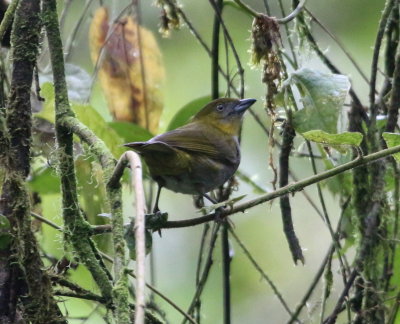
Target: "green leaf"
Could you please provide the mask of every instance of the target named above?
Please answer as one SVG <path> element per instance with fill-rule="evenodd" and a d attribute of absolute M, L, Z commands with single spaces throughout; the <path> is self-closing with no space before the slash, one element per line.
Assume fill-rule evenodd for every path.
<path fill-rule="evenodd" d="M 331 191 L 333 195 L 339 195 L 343 197 L 347 197 L 347 196 L 351 195 L 353 183 L 352 182 L 352 174 L 348 172 L 344 172 L 337 175 L 333 177 L 327 179 L 321 182 L 322 185 L 327 187 Z M 338 155 L 335 162 L 329 158 L 326 152 L 322 146 L 318 146 L 318 148 L 322 157 L 322 161 L 324 165 L 326 170 L 330 170 L 339 165 L 349 162 L 351 158 L 350 154 L 345 155 L 345 154 Z"/>
<path fill-rule="evenodd" d="M 10 229 L 10 225 L 9 221 L 5 215 L 0 214 L 0 250 L 4 250 L 5 249 L 10 245 L 12 238 L 12 236 L 9 231 Z"/>
<path fill-rule="evenodd" d="M 39 117 L 44 119 L 54 124 L 54 120 L 55 116 L 54 111 L 54 98 L 55 100 L 54 88 L 52 84 L 50 83 L 44 83 L 41 87 L 41 96 L 45 99 L 42 110 L 38 113 L 33 114 L 37 117 Z"/>
<path fill-rule="evenodd" d="M 187 123 L 190 119 L 193 116 L 199 111 L 208 103 L 212 100 L 210 96 L 205 96 L 200 98 L 199 98 L 192 101 L 187 104 L 180 109 L 175 115 L 169 124 L 167 128 L 167 131 L 175 129 Z"/>
<path fill-rule="evenodd" d="M 60 180 L 56 173 L 55 169 L 50 168 L 46 168 L 44 171 L 33 175 L 32 180 L 28 182 L 30 187 L 32 191 L 40 193 L 41 195 L 45 194 L 60 193 Z"/>
<path fill-rule="evenodd" d="M 103 118 L 92 106 L 74 103 L 71 103 L 72 110 L 75 112 L 77 118 L 85 125 L 94 132 L 96 136 L 103 140 L 116 159 L 126 150 L 122 146 L 124 139 L 120 137 L 116 131 L 107 124 Z M 36 116 L 47 120 L 54 123 L 54 90 L 53 85 L 49 83 L 45 83 L 42 87 L 42 95 L 45 99 L 45 102 L 42 111 L 36 114 Z"/>
<path fill-rule="evenodd" d="M 362 134 L 358 132 L 346 132 L 339 134 L 330 134 L 325 132 L 321 130 L 313 130 L 305 132 L 301 135 L 308 140 L 319 143 L 332 146 L 350 145 L 351 146 L 359 146 L 363 138 Z"/>
<path fill-rule="evenodd" d="M 140 126 L 132 123 L 126 122 L 109 122 L 108 124 L 111 128 L 115 130 L 118 135 L 124 140 L 124 144 L 125 143 L 140 141 L 146 141 L 153 137 L 153 136 L 147 129 L 143 128 Z"/>
<path fill-rule="evenodd" d="M 328 133 L 337 133 L 337 126 L 339 115 L 344 103 L 347 94 L 350 88 L 350 83 L 347 76 L 337 74 L 325 73 L 307 68 L 303 68 L 292 73 L 288 81 L 297 85 L 302 96 L 302 100 L 304 108 L 293 113 L 293 124 L 296 131 L 300 133 L 304 133 L 308 131 L 317 129 L 322 130 Z"/>
<path fill-rule="evenodd" d="M 94 108 L 89 105 L 82 105 L 73 103 L 72 108 L 76 114 L 77 117 L 80 121 L 94 132 L 96 136 L 103 140 L 106 145 L 111 151 L 115 158 L 119 158 L 126 150 L 121 146 L 124 142 L 123 138 L 120 137 L 115 130 L 108 125 L 103 118 Z"/>
<path fill-rule="evenodd" d="M 388 147 L 388 148 L 400 145 L 400 134 L 384 132 L 382 135 Z M 400 153 L 395 153 L 397 154 L 393 154 L 394 158 L 399 162 L 400 162 Z"/>

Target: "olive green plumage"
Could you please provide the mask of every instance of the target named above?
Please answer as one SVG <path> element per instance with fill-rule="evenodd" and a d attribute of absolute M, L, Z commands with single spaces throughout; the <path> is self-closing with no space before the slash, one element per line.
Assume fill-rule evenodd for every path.
<path fill-rule="evenodd" d="M 228 98 L 221 98 L 211 102 L 204 107 L 185 125 L 176 129 L 157 136 L 145 142 L 136 142 L 124 144 L 142 155 L 149 169 L 151 176 L 158 184 L 160 189 L 162 187 L 185 194 L 198 194 L 202 195 L 220 186 L 230 178 L 238 168 L 240 161 L 240 150 L 238 140 L 243 114 L 256 100 L 252 99 L 245 99 L 241 100 Z"/>

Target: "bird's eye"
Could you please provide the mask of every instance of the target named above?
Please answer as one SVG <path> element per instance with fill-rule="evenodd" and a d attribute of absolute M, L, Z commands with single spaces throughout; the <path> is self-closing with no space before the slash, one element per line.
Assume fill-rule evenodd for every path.
<path fill-rule="evenodd" d="M 216 109 L 218 110 L 216 111 L 223 111 L 224 107 L 222 104 L 218 104 L 220 105 L 217 105 Z"/>

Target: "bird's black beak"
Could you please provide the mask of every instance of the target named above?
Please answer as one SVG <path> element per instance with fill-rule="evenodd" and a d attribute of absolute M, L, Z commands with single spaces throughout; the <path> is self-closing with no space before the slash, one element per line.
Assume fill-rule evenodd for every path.
<path fill-rule="evenodd" d="M 256 102 L 256 99 L 241 99 L 238 104 L 235 106 L 234 111 L 237 113 L 243 113 L 252 105 Z"/>

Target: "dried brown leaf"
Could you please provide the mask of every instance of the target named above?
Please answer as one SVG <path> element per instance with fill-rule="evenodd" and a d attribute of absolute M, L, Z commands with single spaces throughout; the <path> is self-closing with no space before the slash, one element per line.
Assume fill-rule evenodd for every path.
<path fill-rule="evenodd" d="M 165 72 L 159 47 L 152 32 L 138 25 L 131 16 L 124 17 L 115 22 L 110 26 L 107 8 L 101 7 L 96 11 L 90 27 L 90 41 L 91 55 L 93 62 L 97 62 L 100 53 L 103 47 L 103 55 L 99 64 L 99 79 L 107 100 L 109 109 L 115 120 L 133 122 L 147 129 L 153 133 L 157 133 L 159 121 L 163 106 L 163 100 L 162 89 L 165 77 Z"/>

